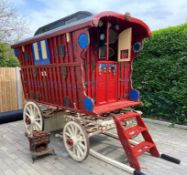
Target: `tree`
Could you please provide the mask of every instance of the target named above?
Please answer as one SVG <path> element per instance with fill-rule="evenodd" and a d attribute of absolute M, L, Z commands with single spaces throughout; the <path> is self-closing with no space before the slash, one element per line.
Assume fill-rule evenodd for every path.
<path fill-rule="evenodd" d="M 12 7 L 12 5 L 8 2 L 4 0 L 0 0 L 0 41 L 1 43 L 5 42 L 8 43 L 14 42 L 21 39 L 22 36 L 23 38 L 23 34 L 26 34 L 28 30 L 27 26 L 26 28 L 26 23 L 24 19 L 21 16 L 17 15 L 16 9 Z"/>
<path fill-rule="evenodd" d="M 24 34 L 27 34 L 28 28 L 26 27 L 26 23 L 24 19 L 18 15 L 17 14 L 16 9 L 8 2 L 4 0 L 0 0 L 0 67 L 7 67 L 5 66 L 12 67 L 19 66 L 19 63 L 17 59 L 14 55 L 13 52 L 10 47 L 10 43 L 20 40 L 23 36 L 24 38 Z"/>
<path fill-rule="evenodd" d="M 19 62 L 18 60 L 14 55 L 12 50 L 11 49 L 9 44 L 4 43 L 0 43 L 0 67 L 14 67 L 19 66 Z"/>

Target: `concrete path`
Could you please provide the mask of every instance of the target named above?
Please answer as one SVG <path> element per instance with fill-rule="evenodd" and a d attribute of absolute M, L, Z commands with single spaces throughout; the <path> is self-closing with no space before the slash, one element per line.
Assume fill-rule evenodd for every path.
<path fill-rule="evenodd" d="M 97 159 L 91 156 L 89 156 L 83 163 L 78 163 L 72 160 L 68 155 L 65 150 L 63 143 L 52 135 L 51 138 L 51 145 L 55 150 L 58 156 L 49 156 L 36 160 L 33 165 L 30 154 L 28 141 L 24 135 L 25 130 L 22 121 L 11 123 L 8 124 L 0 125 L 0 175 L 123 175 L 128 175 L 128 173 L 116 168 Z M 171 155 L 180 159 L 183 162 L 179 165 L 171 163 L 161 159 L 152 157 L 147 154 L 143 155 L 139 158 L 143 172 L 148 175 L 187 175 L 187 130 L 180 129 L 154 124 L 148 124 L 151 133 L 160 151 L 160 152 Z M 122 162 L 126 162 L 121 146 L 118 141 L 107 137 L 102 135 L 97 135 L 99 136 L 95 136 L 90 140 L 92 148 L 106 155 Z"/>

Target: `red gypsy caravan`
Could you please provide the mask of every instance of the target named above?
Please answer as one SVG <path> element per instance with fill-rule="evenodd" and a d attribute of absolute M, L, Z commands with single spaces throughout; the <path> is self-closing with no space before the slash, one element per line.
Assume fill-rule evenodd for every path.
<path fill-rule="evenodd" d="M 137 158 L 143 153 L 148 152 L 153 156 L 168 159 L 179 164 L 179 161 L 164 154 L 160 154 L 145 124 L 141 117 L 141 113 L 132 109 L 133 106 L 142 105 L 139 99 L 139 92 L 132 87 L 132 79 L 131 81 L 133 59 L 138 56 L 143 47 L 143 42 L 144 38 L 151 37 L 151 32 L 147 25 L 142 21 L 127 14 L 125 15 L 113 12 L 105 12 L 95 15 L 88 12 L 79 12 L 39 28 L 35 33 L 34 37 L 17 43 L 12 46 L 21 64 L 21 77 L 26 103 L 24 109 L 23 117 L 27 133 L 31 135 L 34 130 L 58 131 L 62 131 L 63 139 L 66 150 L 73 159 L 77 161 L 82 161 L 87 158 L 89 152 L 93 155 L 99 158 L 134 174 L 143 174 L 140 170 L 140 165 Z M 129 162 L 130 166 L 115 161 L 99 154 L 89 148 L 89 139 L 92 135 L 103 133 L 112 137 L 120 140 L 126 156 Z M 138 135 L 142 135 L 143 140 L 139 143 L 132 140 Z M 116 128 L 118 135 L 108 134 L 107 131 Z"/>

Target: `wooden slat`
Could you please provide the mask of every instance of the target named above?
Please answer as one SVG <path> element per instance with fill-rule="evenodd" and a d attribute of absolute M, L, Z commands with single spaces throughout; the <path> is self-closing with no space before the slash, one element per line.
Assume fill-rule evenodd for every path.
<path fill-rule="evenodd" d="M 0 112 L 3 112 L 17 110 L 18 108 L 18 102 L 17 87 L 16 70 L 16 68 L 0 68 Z M 21 81 L 18 81 L 18 83 L 21 83 Z"/>

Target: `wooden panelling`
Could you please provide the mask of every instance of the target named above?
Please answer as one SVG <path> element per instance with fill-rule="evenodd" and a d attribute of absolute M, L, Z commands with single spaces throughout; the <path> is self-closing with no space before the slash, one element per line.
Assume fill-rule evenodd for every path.
<path fill-rule="evenodd" d="M 18 98 L 17 87 L 17 83 L 21 83 L 20 79 L 17 80 L 16 73 L 16 68 L 0 68 L 0 112 L 3 112 L 17 110 L 19 108 L 18 105 Z M 23 102 L 23 93 L 20 94 L 22 95 L 21 99 Z"/>

